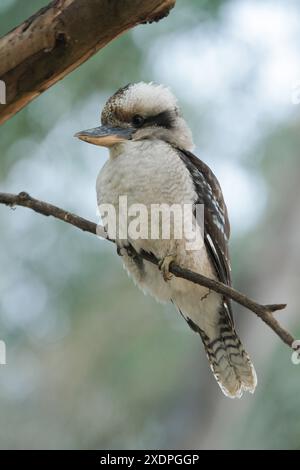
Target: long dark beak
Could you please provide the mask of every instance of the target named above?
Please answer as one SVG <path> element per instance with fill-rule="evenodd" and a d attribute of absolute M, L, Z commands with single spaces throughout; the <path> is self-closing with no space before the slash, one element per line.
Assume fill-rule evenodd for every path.
<path fill-rule="evenodd" d="M 76 133 L 74 137 L 76 137 L 83 141 L 96 145 L 100 146 L 109 147 L 115 144 L 123 142 L 131 139 L 134 129 L 127 128 L 109 127 L 105 126 L 102 126 L 87 130 Z"/>

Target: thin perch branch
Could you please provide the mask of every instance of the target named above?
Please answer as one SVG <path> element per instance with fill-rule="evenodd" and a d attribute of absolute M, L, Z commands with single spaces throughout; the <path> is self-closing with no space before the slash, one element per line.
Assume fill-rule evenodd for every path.
<path fill-rule="evenodd" d="M 231 287 L 220 282 L 206 277 L 200 274 L 190 271 L 172 263 L 169 270 L 174 275 L 210 289 L 229 298 L 253 312 L 267 324 L 281 339 L 285 344 L 292 348 L 295 340 L 291 334 L 283 328 L 273 316 L 273 312 L 284 309 L 287 304 L 281 304 L 261 305 Z M 22 192 L 18 194 L 0 193 L 0 204 L 4 204 L 11 207 L 20 206 L 26 207 L 46 216 L 53 216 L 84 231 L 101 236 L 114 243 L 114 240 L 108 239 L 105 233 L 104 228 L 94 223 L 51 204 L 32 198 L 27 192 Z M 155 256 L 145 252 L 135 254 L 141 257 L 145 260 L 157 265 L 158 261 Z"/>

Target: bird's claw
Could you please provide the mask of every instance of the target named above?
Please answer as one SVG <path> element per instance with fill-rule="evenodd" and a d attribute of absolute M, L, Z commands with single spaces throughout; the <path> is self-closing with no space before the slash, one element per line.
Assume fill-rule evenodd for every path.
<path fill-rule="evenodd" d="M 162 273 L 163 277 L 165 281 L 166 282 L 172 279 L 173 275 L 171 274 L 169 270 L 171 263 L 175 261 L 175 256 L 174 254 L 170 254 L 168 255 L 167 255 L 159 261 L 158 266 L 159 269 Z"/>
<path fill-rule="evenodd" d="M 117 245 L 117 252 L 118 256 L 123 256 L 125 254 L 126 250 L 123 246 Z"/>
<path fill-rule="evenodd" d="M 128 255 L 130 257 L 134 258 L 137 254 L 132 245 L 128 244 L 129 245 L 117 245 L 117 254 L 120 256 Z"/>

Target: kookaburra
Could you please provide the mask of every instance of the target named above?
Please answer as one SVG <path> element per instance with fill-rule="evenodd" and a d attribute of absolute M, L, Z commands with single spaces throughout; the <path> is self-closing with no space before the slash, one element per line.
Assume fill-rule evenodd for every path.
<path fill-rule="evenodd" d="M 186 240 L 171 238 L 123 239 L 115 238 L 125 266 L 137 285 L 160 301 L 172 301 L 192 329 L 200 335 L 213 373 L 224 394 L 232 398 L 241 396 L 244 391 L 254 392 L 257 383 L 255 370 L 235 330 L 230 300 L 202 286 L 169 275 L 168 267 L 172 261 L 184 268 L 231 285 L 231 272 L 228 245 L 230 229 L 227 211 L 219 183 L 209 167 L 191 152 L 194 146 L 191 132 L 180 112 L 176 99 L 169 89 L 161 85 L 142 83 L 126 85 L 109 98 L 102 112 L 100 127 L 80 132 L 75 135 L 83 141 L 109 148 L 109 159 L 100 171 L 97 181 L 97 194 L 98 204 L 112 204 L 118 214 L 120 196 L 126 196 L 128 204 L 142 204 L 148 208 L 153 204 L 204 204 L 204 242 L 198 250 L 186 250 Z M 153 254 L 160 261 L 158 266 L 132 255 L 132 250 L 136 253 L 147 252 Z"/>

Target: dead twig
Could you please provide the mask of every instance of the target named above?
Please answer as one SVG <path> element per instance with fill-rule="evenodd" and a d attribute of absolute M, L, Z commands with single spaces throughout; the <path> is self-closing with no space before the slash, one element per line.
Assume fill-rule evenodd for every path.
<path fill-rule="evenodd" d="M 173 263 L 170 266 L 170 272 L 177 277 L 179 277 L 208 288 L 231 299 L 254 313 L 270 327 L 279 337 L 285 344 L 292 348 L 295 341 L 292 335 L 282 327 L 274 317 L 273 313 L 277 311 L 282 310 L 286 307 L 286 304 L 279 304 L 261 305 L 231 287 L 220 282 L 183 268 Z M 0 193 L 0 203 L 11 207 L 20 206 L 26 207 L 46 216 L 52 216 L 76 227 L 84 231 L 101 236 L 112 242 L 115 240 L 108 239 L 105 233 L 104 228 L 94 223 L 58 207 L 43 201 L 32 198 L 27 192 L 22 192 L 18 194 Z M 157 265 L 158 261 L 154 255 L 144 252 L 135 254 L 145 260 Z"/>

